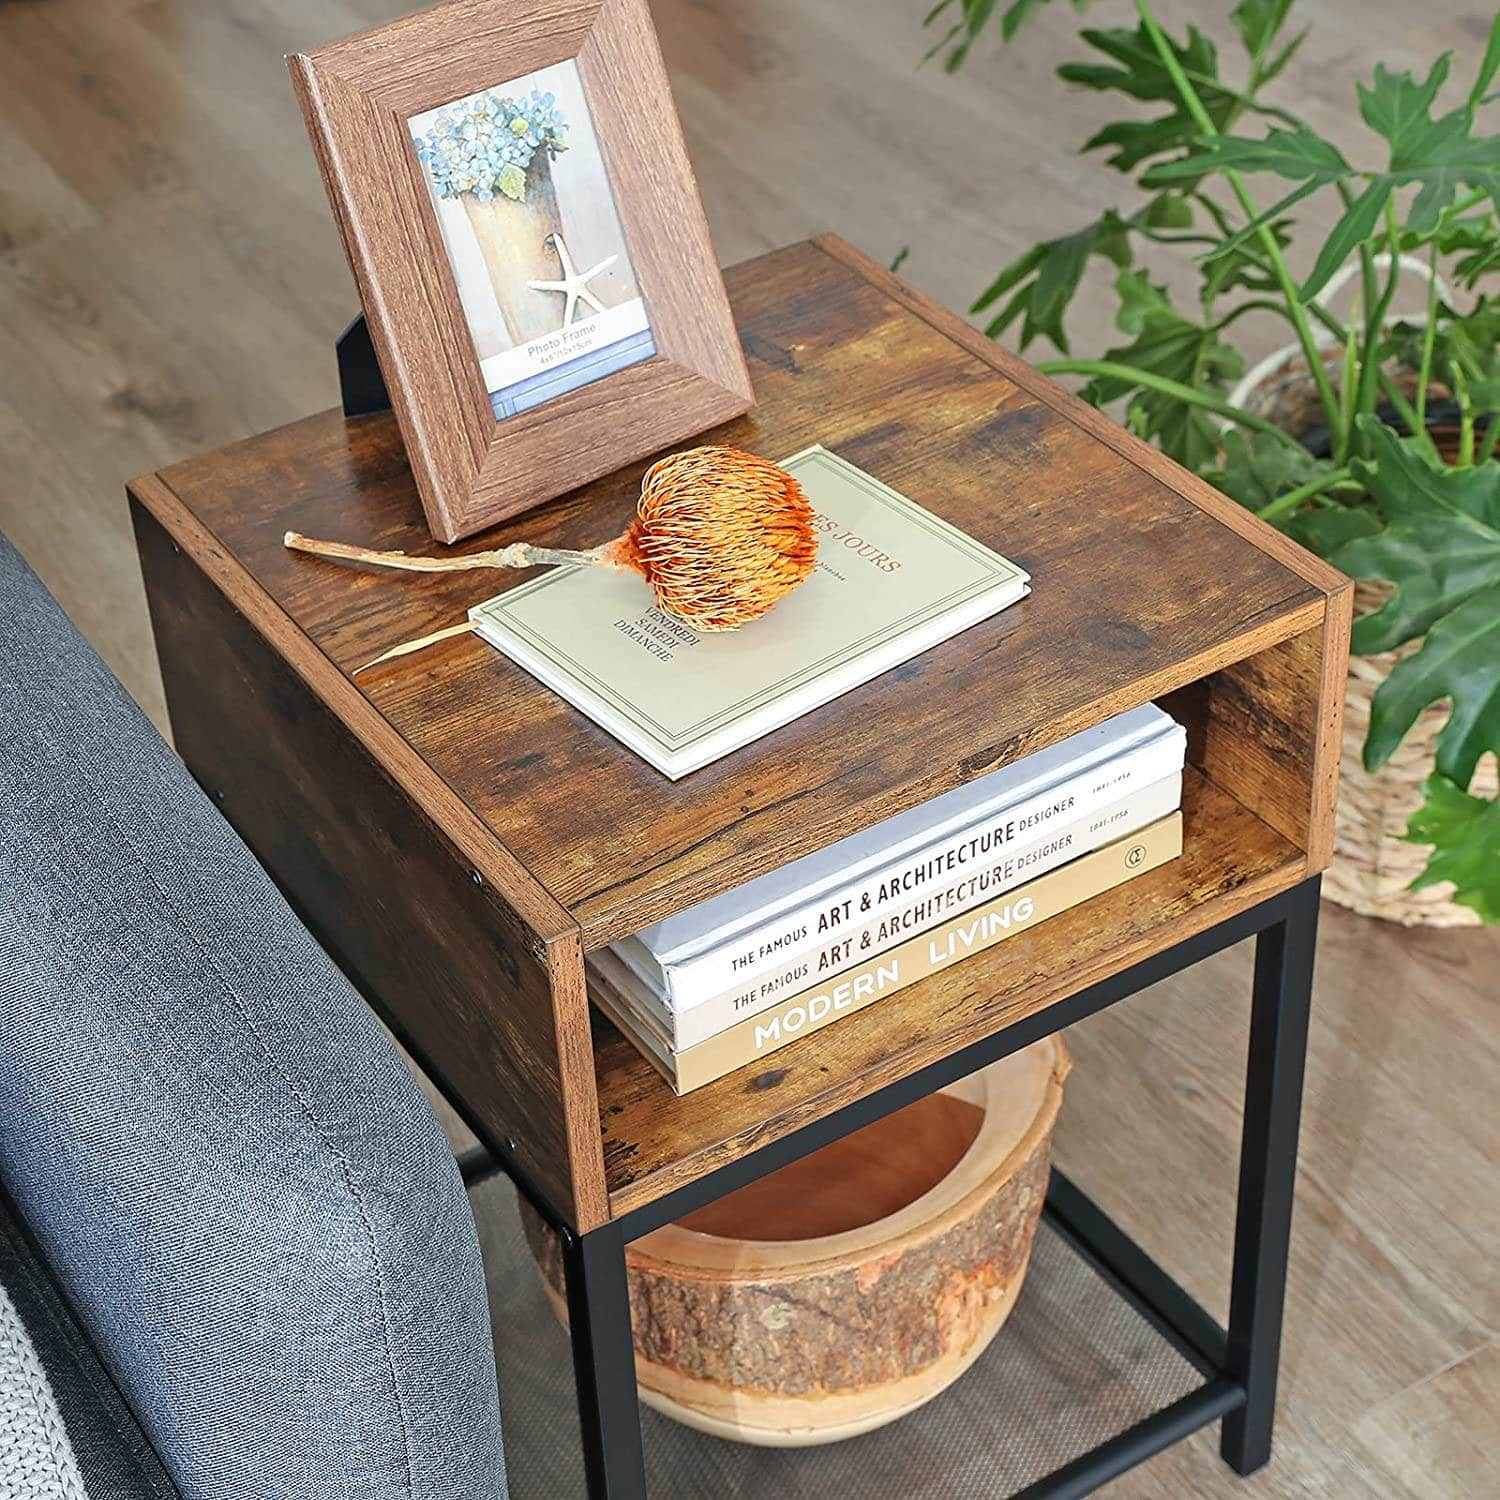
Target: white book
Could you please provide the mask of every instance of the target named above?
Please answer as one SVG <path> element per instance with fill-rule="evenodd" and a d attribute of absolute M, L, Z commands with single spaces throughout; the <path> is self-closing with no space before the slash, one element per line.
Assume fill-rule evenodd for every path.
<path fill-rule="evenodd" d="M 555 568 L 470 610 L 475 632 L 673 780 L 714 761 L 1003 610 L 1029 591 L 1025 571 L 821 445 L 785 460 L 815 509 L 819 536 L 818 563 L 808 580 L 761 618 L 733 632 L 699 633 L 655 608 L 648 586 L 636 575 L 587 567 Z"/>
<path fill-rule="evenodd" d="M 688 1008 L 674 1008 L 663 994 L 608 948 L 591 956 L 591 960 L 676 1052 L 697 1045 L 726 1029 L 783 1003 L 787 998 L 833 977 L 1011 890 L 1170 815 L 1181 805 L 1181 769 L 1132 790 L 1060 826 L 1048 826 L 1039 838 L 1004 846 L 988 858 L 942 878 L 907 898 L 871 911 L 827 942 L 817 942 L 790 957 L 749 987 L 741 986 Z"/>
<path fill-rule="evenodd" d="M 1050 830 L 1183 768 L 1186 733 L 1155 705 L 1145 705 L 1007 766 L 691 908 L 614 945 L 620 956 L 675 1007 L 684 1009 L 750 983 L 826 937 L 838 921 L 897 905 L 959 864 L 974 864 L 989 849 L 1034 842 Z"/>

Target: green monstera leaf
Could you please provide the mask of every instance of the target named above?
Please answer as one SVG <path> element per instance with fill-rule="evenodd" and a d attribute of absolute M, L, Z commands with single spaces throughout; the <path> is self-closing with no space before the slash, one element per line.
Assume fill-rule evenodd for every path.
<path fill-rule="evenodd" d="M 1377 535 L 1352 542 L 1331 560 L 1352 576 L 1382 579 L 1393 585 L 1393 594 L 1380 609 L 1356 622 L 1352 646 L 1360 654 L 1387 650 L 1425 633 L 1476 594 L 1500 583 L 1500 463 L 1469 469 L 1445 469 L 1428 462 L 1385 425 L 1368 416 L 1359 419 L 1370 457 L 1355 461 L 1355 473 L 1381 508 L 1386 524 Z"/>
<path fill-rule="evenodd" d="M 1387 603 L 1355 623 L 1353 647 L 1362 652 L 1382 650 L 1426 633 L 1421 649 L 1396 665 L 1374 696 L 1363 760 L 1372 771 L 1383 765 L 1427 706 L 1446 700 L 1451 708 L 1437 745 L 1436 772 L 1424 783 L 1425 802 L 1409 823 L 1408 840 L 1433 847 L 1427 867 L 1412 888 L 1452 881 L 1455 900 L 1472 908 L 1487 922 L 1500 922 L 1500 802 L 1474 797 L 1467 791 L 1481 757 L 1500 750 L 1500 461 L 1462 470 L 1437 467 L 1382 425 L 1367 417 L 1361 422 L 1369 456 L 1352 466 L 1382 510 L 1385 525 L 1375 534 L 1356 538 L 1333 552 L 1335 564 L 1356 576 L 1386 579 L 1394 588 Z"/>
<path fill-rule="evenodd" d="M 1108 165 L 1128 173 L 1146 159 L 1191 147 L 1202 128 L 1183 105 L 1176 84 L 1157 51 L 1148 30 L 1142 25 L 1132 29 L 1084 29 L 1080 38 L 1107 60 L 1103 62 L 1070 62 L 1058 67 L 1058 76 L 1066 82 L 1100 92 L 1117 92 L 1136 102 L 1169 104 L 1167 113 L 1150 118 L 1115 121 L 1104 126 L 1084 143 L 1082 151 L 1111 148 Z M 1211 39 L 1189 24 L 1184 42 L 1166 41 L 1179 67 L 1193 84 L 1216 128 L 1227 122 L 1236 110 L 1237 95 L 1219 80 L 1217 50 Z"/>
<path fill-rule="evenodd" d="M 1364 752 L 1365 765 L 1373 771 L 1383 765 L 1426 707 L 1447 698 L 1451 703 L 1450 717 L 1438 739 L 1436 764 L 1440 772 L 1466 788 L 1482 753 L 1500 749 L 1500 585 L 1499 581 L 1473 595 L 1430 629 L 1420 651 L 1399 663 L 1378 689 L 1371 706 L 1371 722 Z M 1365 543 L 1355 542 L 1347 551 L 1377 543 L 1378 538 Z"/>
<path fill-rule="evenodd" d="M 1241 0 L 1229 17 L 1252 60 L 1259 60 L 1259 78 L 1262 83 L 1271 81 L 1282 71 L 1299 48 L 1308 33 L 1304 30 L 1288 42 L 1273 56 L 1269 55 L 1271 46 L 1277 39 L 1289 15 L 1293 0 Z"/>
<path fill-rule="evenodd" d="M 1246 434 L 1231 428 L 1222 435 L 1223 466 L 1206 476 L 1222 490 L 1247 508 L 1258 511 L 1284 493 L 1320 477 L 1333 467 L 1327 460 L 1318 458 L 1306 449 L 1289 445 L 1263 433 Z"/>
<path fill-rule="evenodd" d="M 1302 545 L 1320 556 L 1328 557 L 1354 540 L 1375 534 L 1381 529 L 1378 518 L 1369 509 L 1334 505 L 1326 508 L 1306 508 L 1286 518 L 1278 518 L 1276 523 Z"/>
<path fill-rule="evenodd" d="M 1500 923 L 1500 801 L 1473 797 L 1442 776 L 1432 775 L 1424 782 L 1424 803 L 1411 817 L 1405 839 L 1409 842 L 1434 846 L 1428 866 L 1412 885 L 1412 890 L 1448 881 L 1454 884 L 1453 900 L 1476 911 L 1486 923 Z"/>
<path fill-rule="evenodd" d="M 1327 477 L 1336 468 L 1331 461 L 1258 432 L 1249 434 L 1231 428 L 1222 434 L 1222 467 L 1202 471 L 1205 478 L 1250 510 L 1260 512 L 1287 493 Z M 1319 506 L 1305 507 L 1270 517 L 1272 523 L 1315 553 L 1326 558 L 1352 540 L 1379 532 L 1382 526 L 1376 513 L 1365 506 L 1345 506 L 1329 496 Z"/>
<path fill-rule="evenodd" d="M 1426 633 L 1422 648 L 1393 670 L 1374 696 L 1364 762 L 1372 771 L 1383 765 L 1427 705 L 1450 699 L 1451 713 L 1438 742 L 1437 770 L 1466 789 L 1481 753 L 1500 748 L 1500 461 L 1469 469 L 1436 468 L 1377 420 L 1364 416 L 1360 424 L 1370 457 L 1354 462 L 1355 473 L 1381 508 L 1386 525 L 1375 535 L 1355 539 L 1334 552 L 1334 564 L 1354 576 L 1386 580 L 1394 589 L 1387 603 L 1355 624 L 1352 646 L 1359 653 L 1384 650 Z"/>
<path fill-rule="evenodd" d="M 1331 461 L 1258 432 L 1247 434 L 1233 428 L 1222 433 L 1222 466 L 1202 471 L 1210 482 L 1250 510 L 1260 512 L 1287 493 L 1327 477 L 1336 468 Z M 1316 554 L 1327 557 L 1353 539 L 1377 533 L 1382 527 L 1375 511 L 1363 506 L 1344 506 L 1329 496 L 1318 506 L 1306 507 L 1270 517 L 1272 523 Z"/>
<path fill-rule="evenodd" d="M 1420 233 L 1432 230 L 1463 184 L 1486 191 L 1500 209 L 1500 138 L 1476 138 L 1473 133 L 1475 100 L 1434 119 L 1430 110 L 1449 73 L 1449 56 L 1444 54 L 1420 83 L 1408 72 L 1394 73 L 1377 64 L 1372 86 L 1358 85 L 1361 118 L 1390 144 L 1388 172 L 1393 183 L 1419 182 L 1421 186 L 1408 217 L 1408 227 Z M 1481 91 L 1495 64 L 1487 54 L 1474 93 Z M 1490 53 L 1494 52 L 1500 28 L 1492 29 Z"/>
<path fill-rule="evenodd" d="M 1117 91 L 1139 101 L 1179 102 L 1179 92 L 1144 25 L 1131 29 L 1084 28 L 1079 37 L 1107 59 L 1107 63 L 1067 63 L 1058 68 L 1058 76 L 1069 82 L 1092 89 Z M 1204 89 L 1211 112 L 1213 104 L 1228 103 L 1223 86 L 1218 83 L 1217 49 L 1211 40 L 1189 23 L 1185 43 L 1168 40 L 1167 44 L 1185 73 Z"/>
<path fill-rule="evenodd" d="M 1272 127 L 1263 139 L 1223 135 L 1196 138 L 1200 149 L 1196 155 L 1155 166 L 1141 178 L 1144 185 L 1151 187 L 1199 177 L 1206 171 L 1236 170 L 1245 173 L 1271 172 L 1290 179 L 1327 184 L 1351 176 L 1353 169 L 1337 147 L 1300 125 L 1292 129 Z"/>

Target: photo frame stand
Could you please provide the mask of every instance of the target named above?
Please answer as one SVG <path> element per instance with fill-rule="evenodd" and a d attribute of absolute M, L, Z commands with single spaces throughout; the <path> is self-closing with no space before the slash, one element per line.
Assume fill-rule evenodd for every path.
<path fill-rule="evenodd" d="M 347 419 L 391 410 L 391 400 L 378 362 L 365 316 L 361 311 L 341 332 L 335 343 L 342 411 Z"/>

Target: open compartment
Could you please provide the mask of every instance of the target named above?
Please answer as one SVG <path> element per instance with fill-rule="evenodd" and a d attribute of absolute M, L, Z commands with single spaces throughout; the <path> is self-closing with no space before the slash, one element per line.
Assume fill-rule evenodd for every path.
<path fill-rule="evenodd" d="M 1324 621 L 1160 695 L 1157 701 L 1188 729 L 1188 763 L 1183 782 L 1183 852 L 1180 857 L 900 991 L 680 1098 L 596 1006 L 592 1018 L 595 1067 L 611 1209 L 617 1217 L 1024 1017 L 1304 879 L 1325 862 L 1322 801 L 1332 793 L 1322 782 L 1329 734 L 1324 687 Z"/>

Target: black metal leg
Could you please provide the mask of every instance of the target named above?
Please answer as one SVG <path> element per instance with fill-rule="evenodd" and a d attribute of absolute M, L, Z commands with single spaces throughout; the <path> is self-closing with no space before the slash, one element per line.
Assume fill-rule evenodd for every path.
<path fill-rule="evenodd" d="M 606 1225 L 582 1236 L 565 1233 L 562 1237 L 568 1311 L 587 1478 L 590 1500 L 645 1500 L 646 1489 L 623 1237 L 617 1225 Z"/>
<path fill-rule="evenodd" d="M 1319 881 L 1314 878 L 1296 891 L 1294 905 L 1283 921 L 1265 930 L 1257 940 L 1235 1237 L 1226 1373 L 1241 1384 L 1246 1394 L 1244 1405 L 1224 1417 L 1220 1450 L 1225 1461 L 1240 1474 L 1249 1474 L 1269 1461 L 1271 1452 L 1318 910 Z"/>

